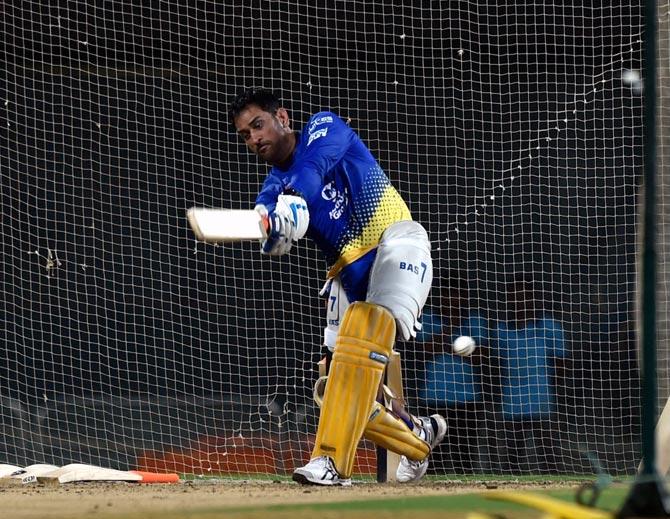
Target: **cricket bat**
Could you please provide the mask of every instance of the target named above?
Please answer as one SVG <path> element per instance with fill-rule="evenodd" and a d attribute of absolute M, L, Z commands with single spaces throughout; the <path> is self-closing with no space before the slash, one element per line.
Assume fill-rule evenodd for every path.
<path fill-rule="evenodd" d="M 200 208 L 192 207 L 187 212 L 187 216 L 190 226 L 198 240 L 209 243 L 215 243 L 234 242 L 250 240 L 260 240 L 266 237 L 266 228 L 265 221 L 256 210 L 243 210 Z"/>

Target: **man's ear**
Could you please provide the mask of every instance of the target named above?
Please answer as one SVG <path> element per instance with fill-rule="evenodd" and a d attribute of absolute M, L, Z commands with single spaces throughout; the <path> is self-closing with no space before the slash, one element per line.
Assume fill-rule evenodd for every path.
<path fill-rule="evenodd" d="M 290 125 L 290 122 L 288 113 L 286 109 L 282 107 L 278 108 L 275 115 L 277 119 L 280 123 L 283 128 L 289 129 Z"/>

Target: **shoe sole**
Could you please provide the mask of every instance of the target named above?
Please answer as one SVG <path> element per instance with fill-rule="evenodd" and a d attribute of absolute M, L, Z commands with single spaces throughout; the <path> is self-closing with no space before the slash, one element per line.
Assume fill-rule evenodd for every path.
<path fill-rule="evenodd" d="M 298 472 L 299 469 L 292 474 L 292 479 L 299 484 L 304 485 L 329 486 L 351 486 L 351 479 L 342 480 L 342 479 L 336 481 L 330 480 L 322 480 L 316 481 L 312 480 L 305 474 Z"/>

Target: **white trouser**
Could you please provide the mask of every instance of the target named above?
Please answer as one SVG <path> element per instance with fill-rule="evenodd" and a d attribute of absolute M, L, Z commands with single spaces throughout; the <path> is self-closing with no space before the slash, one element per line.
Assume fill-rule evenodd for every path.
<path fill-rule="evenodd" d="M 418 319 L 430 291 L 433 275 L 432 261 L 430 253 L 431 246 L 425 229 L 415 221 L 401 221 L 393 224 L 386 229 L 382 236 L 374 263 L 371 270 L 366 301 L 387 308 L 395 318 L 399 337 L 406 341 L 415 336 L 421 325 Z M 330 284 L 327 313 L 327 325 L 324 331 L 324 344 L 333 352 L 340 321 L 349 304 L 346 294 L 338 276 L 334 278 Z"/>

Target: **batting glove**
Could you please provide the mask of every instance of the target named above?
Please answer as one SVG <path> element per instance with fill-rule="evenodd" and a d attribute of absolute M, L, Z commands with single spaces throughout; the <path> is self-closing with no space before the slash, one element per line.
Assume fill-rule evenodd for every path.
<path fill-rule="evenodd" d="M 266 206 L 259 206 L 255 208 L 267 222 L 267 237 L 262 243 L 261 251 L 265 254 L 272 255 L 283 255 L 289 252 L 294 242 L 303 237 L 307 230 L 309 223 L 309 214 L 306 203 L 301 197 L 292 195 L 279 195 L 274 212 L 268 213 Z"/>

